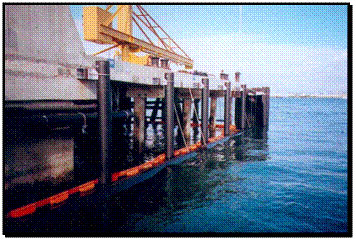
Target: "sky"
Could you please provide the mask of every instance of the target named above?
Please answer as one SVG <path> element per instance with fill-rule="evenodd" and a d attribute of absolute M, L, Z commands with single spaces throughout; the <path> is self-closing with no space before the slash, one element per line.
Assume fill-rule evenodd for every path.
<path fill-rule="evenodd" d="M 272 95 L 304 94 L 338 94 L 347 92 L 347 59 L 348 37 L 347 5 L 341 5 L 181 5 L 145 5 L 143 6 L 162 27 L 184 50 L 194 61 L 194 69 L 211 73 L 217 75 L 223 70 L 233 79 L 235 71 L 241 72 L 241 81 L 251 87 L 270 86 Z M 71 6 L 72 14 L 79 32 L 82 38 L 82 5 Z M 92 54 L 106 47 L 84 41 L 84 46 L 88 55 Z M 134 35 L 140 37 L 139 30 L 135 28 Z"/>

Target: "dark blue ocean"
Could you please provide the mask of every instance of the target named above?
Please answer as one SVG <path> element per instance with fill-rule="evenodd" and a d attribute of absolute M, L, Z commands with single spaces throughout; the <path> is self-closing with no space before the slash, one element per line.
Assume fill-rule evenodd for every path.
<path fill-rule="evenodd" d="M 102 208 L 82 207 L 71 214 L 57 214 L 50 223 L 39 219 L 33 225 L 38 227 L 42 226 L 41 231 L 77 231 L 82 232 L 99 231 L 112 232 L 118 235 L 122 232 L 199 233 L 205 232 L 242 233 L 263 233 L 267 232 L 286 233 L 343 233 L 348 231 L 348 170 L 347 131 L 347 100 L 341 99 L 306 98 L 271 98 L 269 129 L 251 130 L 211 149 L 205 151 L 179 165 L 166 168 L 152 178 L 112 197 L 107 208 L 106 225 L 103 229 L 98 223 L 101 216 L 94 212 Z"/>
<path fill-rule="evenodd" d="M 120 230 L 138 232 L 303 232 L 347 232 L 348 220 L 348 198 L 347 107 L 347 100 L 341 99 L 306 98 L 271 98 L 269 131 L 253 130 L 243 136 L 234 138 L 223 145 L 219 145 L 178 166 L 168 169 L 164 174 L 156 176 L 148 183 L 159 183 L 153 192 L 148 185 L 142 185 L 126 195 L 132 198 L 131 205 L 136 206 L 136 199 L 140 208 L 128 212 L 130 219 L 116 227 Z"/>

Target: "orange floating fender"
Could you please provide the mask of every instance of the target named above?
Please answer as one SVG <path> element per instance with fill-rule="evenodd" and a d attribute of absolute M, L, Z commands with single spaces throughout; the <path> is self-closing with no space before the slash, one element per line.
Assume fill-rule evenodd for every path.
<path fill-rule="evenodd" d="M 49 200 L 49 201 L 51 205 L 60 203 L 68 199 L 69 195 L 69 192 L 67 191 L 60 193 L 50 197 Z"/>
<path fill-rule="evenodd" d="M 81 186 L 77 186 L 77 187 L 72 188 L 68 190 L 68 193 L 69 195 L 79 192 L 79 187 Z"/>
<path fill-rule="evenodd" d="M 128 169 L 126 175 L 129 177 L 134 176 L 138 174 L 139 174 L 140 170 L 139 166 L 135 167 Z"/>
<path fill-rule="evenodd" d="M 166 156 L 166 154 L 162 154 L 156 157 L 150 161 L 146 163 L 150 163 L 154 166 L 156 166 L 165 162 Z"/>
<path fill-rule="evenodd" d="M 200 140 L 199 142 L 198 142 L 195 144 L 198 148 L 202 147 L 202 144 Z"/>
<path fill-rule="evenodd" d="M 46 205 L 50 204 L 50 198 L 48 198 L 38 201 L 35 203 L 37 208 L 42 207 Z"/>
<path fill-rule="evenodd" d="M 208 138 L 208 142 L 210 143 L 215 141 L 215 138 L 211 137 L 212 138 Z"/>
<path fill-rule="evenodd" d="M 144 171 L 146 171 L 152 168 L 153 167 L 152 163 L 148 162 L 145 163 L 141 165 L 139 166 L 141 166 L 141 170 Z"/>
<path fill-rule="evenodd" d="M 174 156 L 178 156 L 181 155 L 181 150 L 179 149 L 180 150 L 175 150 L 174 152 Z"/>
<path fill-rule="evenodd" d="M 186 147 L 181 149 L 181 153 L 184 155 L 190 152 L 190 151 L 189 147 Z"/>
<path fill-rule="evenodd" d="M 189 147 L 190 151 L 194 151 L 199 148 L 194 144 Z"/>
<path fill-rule="evenodd" d="M 238 132 L 238 130 L 235 125 L 230 125 L 229 130 L 233 132 Z"/>
<path fill-rule="evenodd" d="M 152 163 L 153 166 L 158 166 L 160 163 L 160 161 L 157 157 L 155 158 L 154 159 L 149 162 Z"/>
<path fill-rule="evenodd" d="M 79 192 L 86 192 L 91 190 L 95 188 L 95 182 L 94 180 L 89 182 L 88 182 L 79 186 L 78 185 Z"/>
<path fill-rule="evenodd" d="M 159 160 L 163 163 L 166 159 L 166 154 L 162 154 L 158 156 Z"/>
<path fill-rule="evenodd" d="M 15 218 L 23 217 L 24 216 L 34 213 L 36 210 L 36 203 L 33 203 L 13 210 L 9 212 L 8 217 Z"/>
<path fill-rule="evenodd" d="M 118 178 L 127 176 L 127 170 L 122 170 L 124 171 L 120 171 L 112 174 L 112 182 L 114 182 L 118 180 Z"/>
<path fill-rule="evenodd" d="M 216 128 L 224 128 L 224 124 L 216 124 Z"/>

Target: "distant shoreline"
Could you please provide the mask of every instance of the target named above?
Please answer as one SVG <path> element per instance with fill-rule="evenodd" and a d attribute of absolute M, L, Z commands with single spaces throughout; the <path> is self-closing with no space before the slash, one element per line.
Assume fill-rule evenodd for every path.
<path fill-rule="evenodd" d="M 312 95 L 300 96 L 283 96 L 275 95 L 271 95 L 271 97 L 276 98 L 324 98 L 341 99 L 347 99 L 347 96 L 316 96 Z"/>

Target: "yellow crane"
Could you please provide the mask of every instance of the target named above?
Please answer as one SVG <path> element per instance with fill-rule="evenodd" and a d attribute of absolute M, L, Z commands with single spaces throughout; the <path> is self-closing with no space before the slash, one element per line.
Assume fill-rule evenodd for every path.
<path fill-rule="evenodd" d="M 97 53 L 95 55 L 102 53 L 111 49 L 118 48 L 123 61 L 128 62 L 145 65 L 151 57 L 156 57 L 166 59 L 178 64 L 185 65 L 185 68 L 193 68 L 193 61 L 183 50 L 162 28 L 141 5 L 135 5 L 135 10 L 132 5 L 116 5 L 116 10 L 113 14 L 109 11 L 115 5 L 108 5 L 105 9 L 95 6 L 88 6 L 83 8 L 83 17 L 84 39 L 93 42 L 100 44 L 113 44 L 112 46 Z M 133 36 L 133 22 L 145 36 L 146 41 Z M 163 47 L 161 47 L 154 44 L 148 33 L 156 37 Z M 141 57 L 135 54 L 140 51 L 149 54 Z M 116 19 L 117 24 L 116 28 L 112 26 Z"/>

